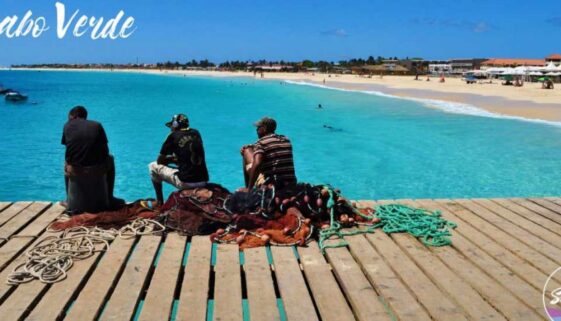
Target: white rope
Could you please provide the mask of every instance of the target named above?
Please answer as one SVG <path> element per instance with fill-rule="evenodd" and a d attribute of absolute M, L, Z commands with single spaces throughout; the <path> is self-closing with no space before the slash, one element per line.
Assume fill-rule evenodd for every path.
<path fill-rule="evenodd" d="M 38 243 L 31 249 L 25 252 L 26 261 L 16 266 L 7 279 L 7 284 L 16 285 L 37 279 L 44 283 L 55 283 L 65 279 L 68 271 L 72 266 L 75 260 L 83 260 L 92 256 L 97 252 L 106 251 L 109 247 L 109 243 L 117 237 L 128 239 L 141 235 L 158 234 L 166 229 L 162 224 L 154 220 L 139 218 L 119 229 L 104 229 L 97 227 L 75 227 L 64 230 L 59 236 L 48 236 Z M 48 226 L 47 231 L 53 231 Z"/>

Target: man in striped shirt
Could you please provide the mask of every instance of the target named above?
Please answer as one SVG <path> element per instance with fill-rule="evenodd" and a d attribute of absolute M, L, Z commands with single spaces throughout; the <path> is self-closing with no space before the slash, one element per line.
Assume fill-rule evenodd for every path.
<path fill-rule="evenodd" d="M 294 168 L 292 145 L 289 139 L 282 135 L 274 134 L 277 126 L 275 119 L 265 117 L 255 123 L 259 139 L 252 145 L 246 145 L 242 147 L 241 151 L 243 158 L 243 167 L 246 187 L 250 189 L 257 185 L 269 184 L 273 184 L 277 187 L 283 187 L 287 185 L 296 184 L 296 180 Z"/>

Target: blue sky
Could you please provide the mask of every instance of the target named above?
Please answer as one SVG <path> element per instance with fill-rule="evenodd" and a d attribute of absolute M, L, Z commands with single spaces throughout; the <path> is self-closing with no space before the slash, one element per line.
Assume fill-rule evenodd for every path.
<path fill-rule="evenodd" d="M 540 58 L 555 52 L 561 52 L 561 3 L 557 0 L 537 1 L 443 0 L 421 1 L 411 0 L 361 1 L 317 0 L 261 0 L 206 0 L 63 0 L 68 15 L 78 8 L 82 14 L 110 19 L 121 9 L 136 19 L 137 31 L 128 39 L 94 41 L 86 37 L 78 38 L 68 35 L 62 40 L 56 38 L 56 21 L 55 0 L 0 0 L 0 19 L 13 14 L 22 17 L 30 8 L 35 16 L 45 16 L 51 29 L 37 39 L 29 38 L 9 39 L 0 35 L 0 65 L 48 62 L 78 63 L 97 62 L 125 63 L 130 62 L 183 61 L 208 58 L 212 61 L 260 59 L 279 60 L 325 59 L 333 61 L 358 57 L 378 56 L 421 57 L 428 59 L 440 59 L 474 57 L 515 57 Z"/>

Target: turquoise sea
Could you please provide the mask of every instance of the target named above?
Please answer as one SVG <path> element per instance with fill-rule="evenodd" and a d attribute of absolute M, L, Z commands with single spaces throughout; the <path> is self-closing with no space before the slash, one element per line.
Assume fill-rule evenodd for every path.
<path fill-rule="evenodd" d="M 146 165 L 157 157 L 160 147 L 168 132 L 164 124 L 175 112 L 189 115 L 192 127 L 199 129 L 203 137 L 211 180 L 234 190 L 243 184 L 239 147 L 257 140 L 252 122 L 265 115 L 277 118 L 279 133 L 287 135 L 293 142 L 298 180 L 314 183 L 329 183 L 342 189 L 343 194 L 354 199 L 431 198 L 540 196 L 561 195 L 561 127 L 515 120 L 457 114 L 426 107 L 421 103 L 374 95 L 283 83 L 278 81 L 243 78 L 227 79 L 102 72 L 68 72 L 0 71 L 0 84 L 30 94 L 29 103 L 15 105 L 0 101 L 0 201 L 35 200 L 59 200 L 64 198 L 62 167 L 65 148 L 59 143 L 69 108 L 79 104 L 87 106 L 91 119 L 102 122 L 109 138 L 110 149 L 116 160 L 116 195 L 129 200 L 154 196 Z M 321 103 L 324 109 L 315 108 Z"/>

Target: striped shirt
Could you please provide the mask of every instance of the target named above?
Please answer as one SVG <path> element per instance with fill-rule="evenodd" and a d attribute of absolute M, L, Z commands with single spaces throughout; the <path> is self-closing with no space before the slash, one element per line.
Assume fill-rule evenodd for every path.
<path fill-rule="evenodd" d="M 254 154 L 263 154 L 263 159 L 260 171 L 269 182 L 282 185 L 287 184 L 295 184 L 296 181 L 293 158 L 292 145 L 289 139 L 284 136 L 275 134 L 271 134 L 259 139 L 254 145 Z"/>

